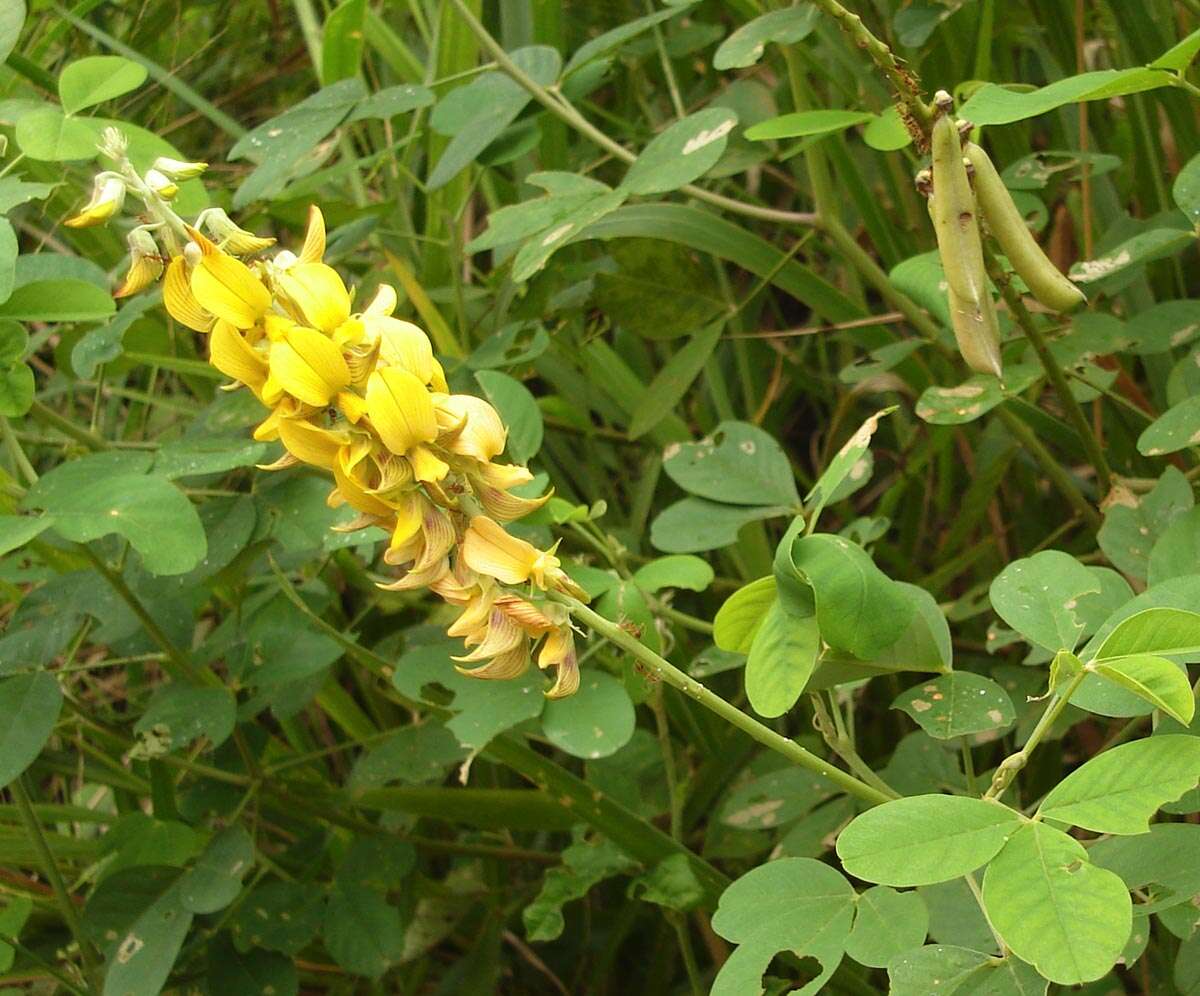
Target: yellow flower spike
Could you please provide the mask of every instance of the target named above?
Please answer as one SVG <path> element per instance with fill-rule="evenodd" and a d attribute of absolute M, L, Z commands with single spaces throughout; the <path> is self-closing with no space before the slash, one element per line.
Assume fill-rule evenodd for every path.
<path fill-rule="evenodd" d="M 341 351 L 326 335 L 313 329 L 296 326 L 288 331 L 284 340 L 273 342 L 270 351 L 270 374 L 280 388 L 297 399 L 310 405 L 325 406 L 350 384 L 350 373 Z"/>
<path fill-rule="evenodd" d="M 298 321 L 329 333 L 333 332 L 349 319 L 351 304 L 350 296 L 339 274 L 331 267 L 321 262 L 298 262 L 275 274 L 273 278 L 276 291 L 286 310 Z"/>
<path fill-rule="evenodd" d="M 326 230 L 323 215 L 319 208 L 314 204 L 309 207 L 306 231 L 304 242 L 298 258 L 302 263 L 322 262 L 326 247 Z"/>
<path fill-rule="evenodd" d="M 220 371 L 234 380 L 247 386 L 257 393 L 261 391 L 268 375 L 268 364 L 265 356 L 253 348 L 239 330 L 229 322 L 218 320 L 214 325 L 209 341 L 210 353 L 210 363 Z"/>
<path fill-rule="evenodd" d="M 64 222 L 65 226 L 73 228 L 91 227 L 105 223 L 119 211 L 124 201 L 126 187 L 121 178 L 111 174 L 100 174 L 95 180 L 91 198 L 82 210 Z"/>
<path fill-rule="evenodd" d="M 511 535 L 500 525 L 488 517 L 480 515 L 473 517 L 463 540 L 462 555 L 467 565 L 478 573 L 492 577 L 505 584 L 514 585 L 532 580 L 538 587 L 544 588 L 546 574 L 557 571 L 561 563 L 552 550 L 542 552 L 529 543 Z"/>
<path fill-rule="evenodd" d="M 187 327 L 200 332 L 207 332 L 213 324 L 213 318 L 200 304 L 192 292 L 187 268 L 188 264 L 183 256 L 175 256 L 167 266 L 163 287 L 164 304 L 169 314 L 177 321 Z"/>
<path fill-rule="evenodd" d="M 431 442 L 437 438 L 437 427 L 433 403 L 423 384 L 409 371 L 399 368 L 382 368 L 372 373 L 367 382 L 366 395 L 367 410 L 373 426 L 386 447 L 396 455 L 405 455 L 419 444 Z"/>
<path fill-rule="evenodd" d="M 327 470 L 334 471 L 337 465 L 339 452 L 349 441 L 348 433 L 320 428 L 307 421 L 299 419 L 281 419 L 278 426 L 280 439 L 287 450 L 304 463 Z"/>
<path fill-rule="evenodd" d="M 507 431 L 499 415 L 488 402 L 470 395 L 448 395 L 438 403 L 438 408 L 455 420 L 460 422 L 465 419 L 466 424 L 443 444 L 452 453 L 467 456 L 486 462 L 503 451 L 506 441 Z"/>
<path fill-rule="evenodd" d="M 200 257 L 192 271 L 190 283 L 194 297 L 204 309 L 242 329 L 250 328 L 262 319 L 271 306 L 271 294 L 250 268 L 239 260 L 222 252 L 203 234 L 189 227 L 188 234 L 200 250 Z"/>
<path fill-rule="evenodd" d="M 527 643 L 522 643 L 513 649 L 494 658 L 488 663 L 475 668 L 456 667 L 459 673 L 475 678 L 490 680 L 509 680 L 520 676 L 527 671 L 530 663 L 529 649 Z"/>

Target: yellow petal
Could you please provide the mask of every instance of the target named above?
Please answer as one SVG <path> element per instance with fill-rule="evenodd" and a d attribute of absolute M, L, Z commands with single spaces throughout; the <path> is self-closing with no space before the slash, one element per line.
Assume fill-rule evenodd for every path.
<path fill-rule="evenodd" d="M 219 320 L 215 323 L 210 340 L 210 363 L 220 371 L 236 381 L 246 384 L 256 391 L 261 389 L 268 376 L 268 365 L 265 358 L 252 347 L 238 329 L 226 321 Z"/>
<path fill-rule="evenodd" d="M 168 312 L 176 321 L 193 330 L 203 332 L 208 331 L 214 320 L 201 306 L 192 292 L 187 271 L 187 264 L 183 256 L 175 256 L 167 267 L 164 283 L 164 304 Z"/>
<path fill-rule="evenodd" d="M 498 414 L 492 406 L 482 399 L 468 395 L 448 395 L 438 406 L 457 420 L 466 419 L 466 424 L 445 445 L 451 452 L 471 457 L 486 462 L 503 451 L 506 440 L 506 430 Z"/>
<path fill-rule="evenodd" d="M 453 660 L 468 663 L 488 659 L 507 652 L 524 643 L 527 639 L 520 627 L 501 612 L 494 609 L 489 617 L 486 631 L 481 642 L 466 655 L 452 656 Z"/>
<path fill-rule="evenodd" d="M 553 490 L 536 499 L 523 498 L 483 485 L 476 485 L 476 495 L 486 511 L 494 518 L 502 522 L 520 519 L 542 507 L 552 496 Z"/>
<path fill-rule="evenodd" d="M 385 284 L 380 284 L 377 288 L 375 295 L 364 310 L 363 317 L 378 316 L 390 316 L 397 305 L 397 295 L 395 290 L 392 286 Z"/>
<path fill-rule="evenodd" d="M 527 644 L 520 644 L 511 650 L 497 656 L 488 663 L 474 669 L 455 667 L 460 673 L 470 677 L 491 680 L 508 680 L 521 676 L 528 668 L 530 660 Z"/>
<path fill-rule="evenodd" d="M 121 284 L 113 293 L 113 297 L 118 299 L 126 297 L 139 292 L 154 283 L 163 273 L 164 265 L 158 257 L 135 253 L 131 257 L 131 264 Z"/>
<path fill-rule="evenodd" d="M 538 654 L 538 666 L 543 669 L 561 664 L 569 658 L 574 658 L 574 644 L 573 635 L 569 625 L 565 625 L 549 632 Z"/>
<path fill-rule="evenodd" d="M 400 456 L 419 444 L 433 441 L 438 434 L 432 399 L 419 379 L 406 370 L 399 368 L 384 368 L 374 371 L 368 380 L 366 392 L 367 409 L 373 426 L 388 449 Z"/>
<path fill-rule="evenodd" d="M 390 517 L 393 513 L 392 505 L 368 493 L 365 489 L 361 480 L 347 464 L 347 452 L 344 448 L 339 455 L 339 459 L 335 460 L 332 467 L 338 490 L 345 501 L 352 507 L 361 512 L 382 517 Z"/>
<path fill-rule="evenodd" d="M 350 298 L 342 279 L 332 267 L 320 262 L 298 262 L 275 277 L 276 286 L 296 320 L 329 333 L 333 332 L 349 318 L 351 304 Z"/>
<path fill-rule="evenodd" d="M 432 346 L 428 337 L 416 324 L 389 317 L 365 317 L 364 323 L 368 335 L 378 339 L 380 360 L 384 365 L 401 367 L 413 374 L 425 385 L 432 379 L 434 362 Z"/>
<path fill-rule="evenodd" d="M 427 446 L 415 446 L 409 451 L 407 458 L 412 468 L 415 480 L 426 483 L 441 481 L 449 472 L 449 465 L 433 453 Z"/>
<path fill-rule="evenodd" d="M 398 549 L 411 540 L 418 534 L 423 522 L 424 501 L 418 493 L 411 492 L 401 498 L 395 510 L 396 523 L 388 550 Z"/>
<path fill-rule="evenodd" d="M 324 406 L 350 383 L 350 373 L 340 350 L 327 336 L 313 329 L 297 327 L 289 331 L 285 341 L 272 343 L 270 355 L 270 373 L 286 393 L 310 405 Z"/>
<path fill-rule="evenodd" d="M 197 301 L 208 311 L 240 328 L 250 328 L 262 319 L 271 305 L 271 294 L 252 270 L 239 260 L 222 252 L 208 239 L 192 228 L 188 231 L 201 250 L 201 256 L 191 274 L 191 290 Z"/>
<path fill-rule="evenodd" d="M 340 448 L 348 442 L 348 435 L 317 427 L 306 421 L 297 419 L 281 419 L 278 428 L 281 441 L 290 453 L 305 463 L 328 470 L 335 469 Z"/>
<path fill-rule="evenodd" d="M 506 584 L 519 584 L 529 580 L 532 570 L 543 554 L 527 542 L 511 535 L 493 520 L 485 516 L 474 516 L 464 537 L 462 555 L 466 564 L 472 569 Z"/>
<path fill-rule="evenodd" d="M 498 464 L 487 462 L 476 468 L 476 472 L 482 481 L 487 485 L 502 491 L 507 491 L 514 487 L 527 483 L 533 479 L 532 473 L 523 466 Z"/>
<path fill-rule="evenodd" d="M 335 401 L 338 408 L 352 424 L 357 424 L 366 413 L 366 402 L 362 397 L 349 391 L 342 391 L 336 397 Z"/>
<path fill-rule="evenodd" d="M 299 257 L 301 261 L 306 263 L 319 262 L 323 259 L 326 246 L 326 229 L 322 213 L 316 205 L 310 205 L 305 238 Z"/>

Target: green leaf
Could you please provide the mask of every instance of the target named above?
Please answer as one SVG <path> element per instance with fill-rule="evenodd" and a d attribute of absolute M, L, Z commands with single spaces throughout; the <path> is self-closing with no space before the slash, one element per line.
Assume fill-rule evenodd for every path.
<path fill-rule="evenodd" d="M 364 22 L 366 11 L 366 0 L 344 0 L 326 17 L 322 33 L 321 81 L 328 85 L 357 75 L 361 64 L 364 45 Z"/>
<path fill-rule="evenodd" d="M 147 570 L 158 575 L 182 574 L 194 568 L 205 555 L 207 544 L 202 525 L 194 507 L 181 491 L 164 478 L 141 473 L 115 472 L 86 478 L 68 464 L 61 465 L 41 478 L 27 493 L 22 502 L 24 508 L 42 508 L 55 518 L 54 529 L 66 539 L 85 543 L 113 533 L 124 536 L 140 554 Z"/>
<path fill-rule="evenodd" d="M 1002 619 L 1030 642 L 1053 651 L 1061 649 L 1073 650 L 1083 635 L 1087 624 L 1080 614 L 1080 603 L 1085 595 L 1100 592 L 1100 583 L 1088 568 L 1066 553 L 1055 550 L 1043 550 L 1032 556 L 1012 562 L 991 583 L 989 595 L 993 608 Z"/>
<path fill-rule="evenodd" d="M 1200 225 L 1200 154 L 1196 154 L 1188 161 L 1176 176 L 1172 189 L 1173 198 L 1177 206 L 1186 214 L 1193 225 Z"/>
<path fill-rule="evenodd" d="M 648 195 L 675 190 L 701 177 L 715 165 L 725 151 L 728 135 L 737 123 L 737 114 L 729 108 L 712 107 L 694 113 L 674 123 L 650 142 L 630 167 L 619 188 L 635 195 Z"/>
<path fill-rule="evenodd" d="M 18 286 L 0 307 L 0 317 L 22 321 L 51 322 L 74 322 L 99 320 L 114 314 L 116 309 L 112 297 L 105 290 L 80 280 L 62 279 L 29 282 Z"/>
<path fill-rule="evenodd" d="M 18 254 L 18 246 L 16 236 L 8 219 L 0 218 L 0 303 L 6 301 L 13 291 L 15 283 L 15 265 Z"/>
<path fill-rule="evenodd" d="M 611 187 L 587 177 L 551 172 L 532 174 L 526 178 L 529 183 L 540 186 L 546 184 L 547 196 L 501 207 L 488 215 L 488 229 L 465 246 L 466 253 L 475 253 L 516 242 L 541 232 L 547 232 L 602 194 L 612 193 Z"/>
<path fill-rule="evenodd" d="M 629 741 L 635 727 L 635 713 L 633 705 L 623 683 L 607 673 L 589 668 L 582 673 L 579 690 L 573 696 L 547 701 L 542 712 L 542 729 L 551 743 L 573 756 L 589 759 L 605 757 L 614 753 Z"/>
<path fill-rule="evenodd" d="M 1150 64 L 1151 68 L 1157 68 L 1171 70 L 1182 73 L 1190 66 L 1200 48 L 1200 30 L 1195 30 L 1169 49 Z"/>
<path fill-rule="evenodd" d="M 15 139 L 22 152 L 31 158 L 42 161 L 57 162 L 92 159 L 97 153 L 97 137 L 92 127 L 82 120 L 68 117 L 57 106 L 46 106 L 21 115 L 16 121 Z"/>
<path fill-rule="evenodd" d="M 126 996 L 130 993 L 158 993 L 164 987 L 194 917 L 181 904 L 177 884 L 171 884 L 147 906 L 136 915 L 124 930 L 117 933 L 113 956 L 109 959 L 104 979 L 103 996 Z"/>
<path fill-rule="evenodd" d="M 799 499 L 789 461 L 779 443 L 770 435 L 756 426 L 743 422 L 725 421 L 720 423 L 712 434 L 701 441 L 670 446 L 664 454 L 663 469 L 678 486 L 692 495 L 714 501 L 743 505 L 799 505 Z"/>
<path fill-rule="evenodd" d="M 35 392 L 35 380 L 32 370 L 22 363 L 8 368 L 0 368 L 0 416 L 12 418 L 24 415 L 31 407 Z"/>
<path fill-rule="evenodd" d="M 833 788 L 829 782 L 814 773 L 795 767 L 785 767 L 756 777 L 732 790 L 722 803 L 718 815 L 719 822 L 739 830 L 754 830 L 769 829 L 790 823 L 807 814 L 833 794 Z"/>
<path fill-rule="evenodd" d="M 774 11 L 759 16 L 742 25 L 719 45 L 713 56 L 713 68 L 721 71 L 738 68 L 747 68 L 757 63 L 763 56 L 767 44 L 772 42 L 785 45 L 798 43 L 808 37 L 820 21 L 821 12 L 815 5 L 805 4 Z"/>
<path fill-rule="evenodd" d="M 891 707 L 903 710 L 927 733 L 937 739 L 948 739 L 1009 727 L 1015 720 L 1015 712 L 1010 698 L 1003 688 L 991 679 L 969 672 L 956 671 L 931 680 L 900 694 Z"/>
<path fill-rule="evenodd" d="M 1069 274 L 1071 280 L 1080 284 L 1096 283 L 1126 271 L 1175 254 L 1194 243 L 1197 237 L 1193 231 L 1174 228 L 1157 228 L 1136 235 L 1110 250 L 1097 259 L 1078 262 L 1071 267 Z"/>
<path fill-rule="evenodd" d="M 136 734 L 143 735 L 152 733 L 164 751 L 183 749 L 201 736 L 207 737 L 212 747 L 217 747 L 232 734 L 236 717 L 236 703 L 231 691 L 223 687 L 195 687 L 175 682 L 159 687 L 134 727 Z"/>
<path fill-rule="evenodd" d="M 372 747 L 358 758 L 353 767 L 348 786 L 355 791 L 380 787 L 394 781 L 410 784 L 420 784 L 442 780 L 450 767 L 468 756 L 470 749 L 463 746 L 446 726 L 433 720 L 401 728 L 384 741 Z"/>
<path fill-rule="evenodd" d="M 433 104 L 435 100 L 433 92 L 426 87 L 412 84 L 398 84 L 373 93 L 359 102 L 349 116 L 346 121 L 370 119 L 388 120 L 396 116 Z"/>
<path fill-rule="evenodd" d="M 1189 654 L 1200 652 L 1200 613 L 1164 605 L 1148 607 L 1123 617 L 1097 647 L 1091 659 L 1097 661 L 1139 654 Z"/>
<path fill-rule="evenodd" d="M 1098 100 L 1136 93 L 1172 84 L 1173 74 L 1164 70 L 1137 68 L 1100 70 L 1069 77 L 1031 91 L 1017 92 L 994 83 L 985 84 L 957 111 L 957 115 L 980 125 L 994 125 L 1007 124 L 1040 115 L 1070 103 Z"/>
<path fill-rule="evenodd" d="M 40 671 L 30 674 L 23 674 L 0 680 L 0 715 L 7 717 L 0 731 L 0 787 L 7 786 L 23 773 L 36 758 L 53 732 L 61 710 L 63 698 L 58 682 L 50 673 Z"/>
<path fill-rule="evenodd" d="M 745 996 L 762 990 L 762 978 L 775 954 L 787 950 L 799 957 L 811 957 L 821 964 L 820 976 L 795 991 L 796 996 L 807 996 L 820 992 L 841 962 L 852 925 L 856 895 L 842 874 L 817 860 L 802 858 L 783 858 L 763 865 L 738 878 L 722 895 L 711 925 L 716 933 L 739 946 L 718 971 L 710 996 Z"/>
<path fill-rule="evenodd" d="M 1195 707 L 1195 699 L 1185 669 L 1164 658 L 1147 655 L 1139 655 L 1092 663 L 1089 669 L 1107 680 L 1127 689 L 1185 725 L 1191 722 Z"/>
<path fill-rule="evenodd" d="M 891 106 L 881 114 L 873 116 L 864 129 L 862 135 L 864 142 L 870 147 L 879 151 L 896 151 L 912 144 L 913 138 L 895 106 Z"/>
<path fill-rule="evenodd" d="M 145 293 L 127 302 L 107 324 L 90 330 L 76 342 L 71 352 L 71 365 L 77 375 L 89 379 L 95 376 L 96 369 L 99 365 L 116 359 L 123 354 L 123 337 L 133 324 L 153 309 L 161 306 L 161 295 L 157 293 Z"/>
<path fill-rule="evenodd" d="M 543 436 L 543 421 L 541 411 L 531 393 L 521 382 L 506 374 L 493 370 L 480 370 L 475 372 L 475 378 L 508 429 L 506 448 L 509 455 L 516 464 L 526 465 L 537 453 L 541 447 Z"/>
<path fill-rule="evenodd" d="M 790 554 L 793 568 L 815 591 L 816 615 L 822 640 L 834 649 L 845 651 L 862 660 L 869 660 L 900 639 L 912 620 L 915 606 L 896 583 L 883 574 L 862 548 L 840 536 L 815 534 L 798 537 L 792 544 Z"/>
<path fill-rule="evenodd" d="M 272 446 L 242 437 L 203 436 L 164 444 L 156 453 L 153 468 L 154 473 L 169 480 L 218 473 L 241 467 L 253 466 L 267 459 Z"/>
<path fill-rule="evenodd" d="M 976 420 L 1003 402 L 1006 398 L 1015 397 L 1027 390 L 1043 376 L 1041 369 L 1037 364 L 1021 364 L 1005 368 L 1003 383 L 990 374 L 975 374 L 953 388 L 929 387 L 919 397 L 915 409 L 917 416 L 928 423 L 938 425 L 960 425 Z"/>
<path fill-rule="evenodd" d="M 1129 892 L 1117 875 L 1091 864 L 1081 843 L 1043 823 L 1028 823 L 1012 835 L 987 870 L 982 887 L 984 903 L 991 923 L 1014 954 L 1035 967 L 1048 980 L 1069 986 L 1101 978 L 1110 970 L 1123 949 L 1133 926 Z"/>
<path fill-rule="evenodd" d="M 1174 578 L 1193 574 L 1200 559 L 1200 509 L 1192 508 L 1176 518 L 1162 531 L 1150 551 L 1147 572 L 1147 582 L 1149 587 Z"/>
<path fill-rule="evenodd" d="M 32 899 L 26 896 L 17 895 L 8 897 L 5 904 L 0 910 L 0 934 L 18 940 L 33 908 Z M 15 961 L 16 952 L 14 948 L 0 941 L 0 973 L 8 973 Z M 0 13 L 4 9 L 0 5 Z"/>
<path fill-rule="evenodd" d="M 1150 424 L 1137 438 L 1137 450 L 1145 456 L 1160 456 L 1200 444 L 1200 397 L 1190 397 L 1172 407 Z"/>
<path fill-rule="evenodd" d="M 1179 734 L 1170 734 L 1119 745 L 1092 758 L 1061 781 L 1044 799 L 1038 811 L 1042 818 L 1078 826 L 1101 833 L 1138 834 L 1148 832 L 1148 820 L 1164 802 L 1174 801 L 1200 781 L 1200 738 Z"/>
<path fill-rule="evenodd" d="M 180 904 L 191 913 L 206 914 L 217 912 L 231 904 L 241 891 L 242 880 L 254 864 L 254 846 L 249 834 L 240 825 L 233 825 L 216 834 L 191 869 L 182 876 L 179 883 Z"/>
<path fill-rule="evenodd" d="M 630 897 L 649 902 L 680 912 L 685 912 L 695 908 L 703 902 L 705 894 L 686 856 L 682 854 L 675 854 L 659 862 L 648 872 L 631 881 L 627 893 Z"/>
<path fill-rule="evenodd" d="M 756 141 L 824 135 L 840 131 L 873 119 L 875 115 L 865 112 L 835 109 L 819 109 L 788 113 L 752 126 L 745 131 L 745 138 Z"/>
<path fill-rule="evenodd" d="M 939 944 L 920 947 L 901 954 L 888 965 L 889 996 L 1045 996 L 1049 984 L 1032 967 L 1012 956 L 1001 959 L 967 948 Z"/>
<path fill-rule="evenodd" d="M 751 522 L 793 514 L 793 508 L 782 506 L 735 506 L 693 497 L 689 497 L 669 506 L 655 518 L 651 525 L 650 543 L 658 550 L 669 553 L 692 553 L 716 549 L 737 542 L 739 529 Z"/>
<path fill-rule="evenodd" d="M 745 667 L 745 690 L 751 706 L 760 715 L 770 718 L 781 716 L 791 709 L 803 691 L 812 674 L 821 649 L 821 636 L 816 615 L 800 615 L 790 610 L 784 600 L 777 598 L 771 605 L 753 637 Z"/>
<path fill-rule="evenodd" d="M 258 949 L 242 952 L 235 947 L 227 934 L 222 933 L 212 940 L 208 948 L 207 991 L 217 993 L 242 994 L 246 996 L 299 996 L 299 982 L 297 970 L 292 960 L 279 953 Z"/>
<path fill-rule="evenodd" d="M 1136 578 L 1146 578 L 1150 552 L 1157 540 L 1175 519 L 1195 505 L 1191 486 L 1181 471 L 1172 466 L 1166 469 L 1153 489 L 1145 495 L 1124 494 L 1123 500 L 1109 503 L 1097 539 L 1100 547 L 1109 561 L 1120 571 Z"/>
<path fill-rule="evenodd" d="M 771 606 L 775 603 L 777 587 L 774 575 L 770 575 L 751 582 L 739 589 L 724 602 L 714 618 L 714 642 L 722 650 L 748 655 L 755 636 Z"/>
<path fill-rule="evenodd" d="M 0 4 L 0 61 L 6 60 L 15 47 L 25 20 L 27 11 L 25 0 L 3 0 Z"/>
<path fill-rule="evenodd" d="M 439 100 L 430 118 L 430 124 L 439 133 L 453 136 L 426 181 L 427 190 L 436 190 L 448 183 L 480 155 L 518 116 L 533 97 L 504 73 L 490 72 L 477 77 Z M 557 51 L 550 46 L 540 45 L 517 49 L 510 53 L 511 60 L 533 80 L 543 86 L 551 85 L 559 74 L 561 59 Z"/>
<path fill-rule="evenodd" d="M 575 841 L 562 852 L 562 865 L 547 871 L 538 895 L 521 911 L 526 937 L 531 941 L 551 941 L 561 936 L 565 925 L 562 909 L 566 903 L 582 898 L 600 881 L 631 870 L 634 866 L 633 860 L 611 841 L 602 838 L 595 841 Z"/>
<path fill-rule="evenodd" d="M 0 515 L 0 556 L 24 545 L 53 525 L 53 518 L 46 516 L 37 517 L 14 515 Z"/>
<path fill-rule="evenodd" d="M 404 930 L 399 911 L 372 889 L 339 883 L 331 892 L 323 923 L 322 934 L 325 945 L 336 962 L 350 973 L 375 978 L 382 976 L 392 964 L 400 960 L 404 951 Z"/>
<path fill-rule="evenodd" d="M 805 509 L 810 521 L 815 522 L 825 506 L 846 480 L 868 476 L 868 468 L 862 462 L 881 419 L 895 411 L 898 406 L 891 406 L 877 412 L 866 420 L 862 424 L 841 448 L 823 472 L 804 499 Z"/>
<path fill-rule="evenodd" d="M 325 894 L 299 882 L 272 881 L 257 886 L 235 910 L 230 921 L 230 928 L 239 951 L 245 952 L 257 947 L 264 948 L 291 956 L 297 954 L 312 941 L 321 925 L 325 904 Z"/>
<path fill-rule="evenodd" d="M 689 555 L 676 555 L 653 559 L 634 572 L 633 580 L 642 590 L 651 593 L 667 588 L 682 588 L 698 592 L 706 590 L 714 579 L 714 573 L 710 564 L 701 558 Z"/>
<path fill-rule="evenodd" d="M 58 88 L 63 110 L 68 114 L 74 114 L 80 110 L 120 96 L 140 87 L 147 77 L 147 71 L 144 66 L 118 56 L 92 56 L 75 61 L 67 65 L 60 74 Z"/>
<path fill-rule="evenodd" d="M 711 358 L 720 340 L 724 325 L 718 322 L 696 332 L 681 349 L 675 352 L 650 383 L 643 398 L 635 407 L 631 415 L 628 432 L 629 439 L 638 439 L 657 426 L 684 397 Z"/>
<path fill-rule="evenodd" d="M 543 268 L 554 253 L 586 228 L 619 208 L 628 197 L 628 192 L 618 188 L 612 192 L 589 198 L 576 208 L 561 216 L 547 232 L 540 233 L 524 245 L 513 260 L 512 279 L 519 283 L 527 280 Z"/>
<path fill-rule="evenodd" d="M 666 9 L 654 12 L 607 31 L 589 40 L 574 52 L 563 71 L 562 78 L 565 80 L 586 65 L 611 53 L 638 35 L 663 22 L 687 11 L 693 4 L 694 2 L 675 3 Z"/>
<path fill-rule="evenodd" d="M 874 886 L 859 895 L 853 929 L 846 943 L 846 953 L 854 960 L 869 967 L 884 968 L 896 957 L 921 945 L 926 938 L 928 926 L 928 911 L 920 895 L 915 892 L 900 893 L 886 886 Z"/>
<path fill-rule="evenodd" d="M 894 800 L 868 810 L 856 817 L 838 836 L 837 852 L 847 872 L 867 881 L 896 886 L 924 885 L 947 881 L 970 873 L 993 858 L 1022 823 L 1019 814 L 1000 804 L 963 796 L 927 794 Z"/>

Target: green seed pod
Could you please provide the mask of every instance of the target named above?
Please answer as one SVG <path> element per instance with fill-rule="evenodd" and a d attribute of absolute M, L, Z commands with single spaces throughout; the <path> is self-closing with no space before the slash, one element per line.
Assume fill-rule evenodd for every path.
<path fill-rule="evenodd" d="M 974 196 L 963 158 L 957 125 L 951 113 L 943 112 L 933 126 L 931 142 L 933 188 L 934 192 L 932 214 L 939 251 L 948 284 L 960 298 L 973 305 L 989 294 Z M 945 107 L 950 98 L 944 91 L 940 91 L 934 99 L 939 108 Z"/>
<path fill-rule="evenodd" d="M 1071 312 L 1086 301 L 1084 293 L 1055 267 L 1033 237 L 990 158 L 982 147 L 969 141 L 964 148 L 965 155 L 973 167 L 976 198 L 991 233 L 1014 269 L 1024 281 L 1036 299 L 1044 306 L 1058 312 Z"/>
<path fill-rule="evenodd" d="M 978 301 L 973 303 L 958 296 L 947 280 L 947 297 L 952 326 L 959 351 L 968 367 L 977 372 L 992 374 L 1001 379 L 1003 373 L 998 319 L 991 293 L 984 293 Z M 935 198 L 931 197 L 927 205 L 932 219 L 935 215 Z"/>

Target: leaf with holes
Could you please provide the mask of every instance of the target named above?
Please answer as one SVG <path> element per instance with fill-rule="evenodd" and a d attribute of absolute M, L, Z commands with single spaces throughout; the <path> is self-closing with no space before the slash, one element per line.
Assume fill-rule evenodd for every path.
<path fill-rule="evenodd" d="M 1000 685 L 988 678 L 969 672 L 956 671 L 931 680 L 902 693 L 893 703 L 892 707 L 904 711 L 932 737 L 946 739 L 1006 728 L 1015 721 L 1015 712 L 1011 699 Z"/>

